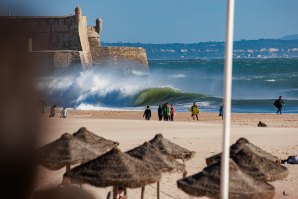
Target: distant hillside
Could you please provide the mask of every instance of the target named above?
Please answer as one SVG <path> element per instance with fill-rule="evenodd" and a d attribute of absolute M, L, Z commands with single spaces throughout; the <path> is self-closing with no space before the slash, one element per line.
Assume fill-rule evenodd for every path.
<path fill-rule="evenodd" d="M 192 59 L 222 59 L 224 56 L 224 42 L 205 42 L 189 44 L 171 43 L 171 44 L 129 43 L 107 43 L 103 42 L 101 46 L 122 46 L 141 47 L 145 48 L 148 56 L 148 59 L 153 60 L 163 60 Z M 298 40 L 267 39 L 262 39 L 258 40 L 243 40 L 234 42 L 234 57 L 242 59 L 243 58 L 285 58 L 298 57 Z"/>
<path fill-rule="evenodd" d="M 282 37 L 281 40 L 298 40 L 298 34 L 294 34 L 296 35 L 290 35 Z"/>

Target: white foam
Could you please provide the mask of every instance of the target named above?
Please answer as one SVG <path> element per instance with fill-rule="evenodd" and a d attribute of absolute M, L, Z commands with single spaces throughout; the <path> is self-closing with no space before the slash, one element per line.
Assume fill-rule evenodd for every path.
<path fill-rule="evenodd" d="M 175 74 L 171 75 L 168 75 L 169 78 L 186 78 L 186 75 L 184 74 Z"/>

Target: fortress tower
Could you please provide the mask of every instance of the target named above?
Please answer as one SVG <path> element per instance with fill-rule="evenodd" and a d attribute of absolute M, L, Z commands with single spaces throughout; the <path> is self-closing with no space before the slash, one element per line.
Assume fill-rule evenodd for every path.
<path fill-rule="evenodd" d="M 102 29 L 102 19 L 101 18 L 97 18 L 96 23 L 96 30 L 98 33 L 99 35 L 101 33 Z"/>
<path fill-rule="evenodd" d="M 79 6 L 79 4 L 75 9 L 75 15 L 76 21 L 78 24 L 81 20 L 83 16 L 82 14 L 82 10 Z"/>

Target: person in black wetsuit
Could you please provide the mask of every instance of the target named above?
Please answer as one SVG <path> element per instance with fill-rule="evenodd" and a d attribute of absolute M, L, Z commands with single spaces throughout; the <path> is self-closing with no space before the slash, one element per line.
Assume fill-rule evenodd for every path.
<path fill-rule="evenodd" d="M 163 115 L 163 110 L 162 105 L 159 105 L 158 111 L 158 115 L 159 121 L 162 121 Z"/>
<path fill-rule="evenodd" d="M 144 111 L 143 118 L 144 116 L 146 120 L 150 120 L 151 116 L 151 111 L 149 106 L 147 106 L 146 110 Z"/>
<path fill-rule="evenodd" d="M 280 113 L 281 114 L 283 113 L 281 111 L 284 104 L 285 104 L 283 100 L 282 101 L 282 96 L 279 96 L 279 99 L 275 100 L 274 105 L 278 110 L 277 110 L 276 114 Z"/>

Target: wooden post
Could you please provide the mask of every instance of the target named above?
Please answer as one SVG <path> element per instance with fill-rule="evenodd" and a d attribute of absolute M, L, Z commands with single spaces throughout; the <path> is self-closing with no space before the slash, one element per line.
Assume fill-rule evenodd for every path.
<path fill-rule="evenodd" d="M 141 189 L 141 199 L 144 199 L 145 186 L 144 185 Z"/>
<path fill-rule="evenodd" d="M 183 176 L 183 178 L 185 178 L 187 174 L 186 167 L 184 159 L 182 159 L 184 167 Z"/>
<path fill-rule="evenodd" d="M 117 199 L 117 187 L 115 186 L 113 186 L 113 199 Z"/>
<path fill-rule="evenodd" d="M 160 199 L 160 182 L 157 182 L 157 199 Z"/>
<path fill-rule="evenodd" d="M 66 166 L 66 173 L 68 173 L 69 172 L 71 167 L 70 163 L 67 163 Z"/>

